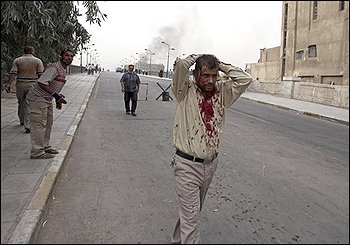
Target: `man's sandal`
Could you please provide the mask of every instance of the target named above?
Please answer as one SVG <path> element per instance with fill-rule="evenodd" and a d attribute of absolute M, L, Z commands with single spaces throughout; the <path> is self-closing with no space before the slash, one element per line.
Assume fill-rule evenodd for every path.
<path fill-rule="evenodd" d="M 50 159 L 55 157 L 55 156 L 49 153 L 45 153 L 47 152 L 43 153 L 42 155 L 38 156 L 31 156 L 31 159 Z"/>
<path fill-rule="evenodd" d="M 46 153 L 53 154 L 59 154 L 59 151 L 55 149 L 50 148 L 50 149 L 45 150 Z"/>

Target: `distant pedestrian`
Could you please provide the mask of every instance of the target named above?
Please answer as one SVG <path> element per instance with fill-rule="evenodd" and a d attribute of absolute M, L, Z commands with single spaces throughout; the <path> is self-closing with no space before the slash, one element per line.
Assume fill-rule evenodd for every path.
<path fill-rule="evenodd" d="M 56 107 L 59 111 L 62 107 L 62 104 L 66 104 L 65 96 L 60 93 L 66 81 L 66 68 L 72 63 L 74 55 L 73 51 L 69 49 L 65 49 L 61 51 L 59 61 L 48 65 L 46 69 L 42 75 L 29 91 L 27 98 L 30 106 L 31 120 L 31 158 L 36 159 L 44 159 L 53 158 L 55 154 L 60 153 L 49 145 L 53 121 L 53 108 L 52 99 L 54 98 L 56 102 Z"/>
<path fill-rule="evenodd" d="M 124 94 L 124 98 L 126 114 L 136 116 L 136 111 L 137 105 L 138 95 L 140 84 L 141 83 L 139 77 L 134 71 L 134 65 L 130 64 L 128 67 L 128 72 L 123 74 L 122 78 L 120 80 L 121 86 L 121 90 Z M 132 103 L 131 107 L 131 111 L 130 108 L 130 99 Z"/>
<path fill-rule="evenodd" d="M 16 92 L 18 103 L 18 114 L 20 125 L 23 125 L 25 129 L 25 133 L 30 133 L 30 112 L 29 106 L 26 100 L 27 93 L 31 87 L 36 81 L 44 71 L 44 67 L 43 63 L 40 58 L 35 57 L 35 51 L 34 47 L 30 46 L 26 46 L 24 49 L 24 54 L 14 60 L 8 81 L 7 82 L 6 90 L 10 93 L 12 83 L 15 79 L 17 80 L 16 85 Z"/>
<path fill-rule="evenodd" d="M 162 68 L 159 72 L 159 77 L 161 77 L 162 79 L 163 75 L 163 71 Z"/>
<path fill-rule="evenodd" d="M 175 185 L 179 207 L 179 216 L 172 237 L 172 243 L 191 244 L 197 244 L 201 242 L 199 233 L 200 215 L 207 191 L 217 168 L 218 160 L 219 145 L 224 128 L 225 116 L 225 110 L 234 103 L 247 88 L 251 82 L 251 77 L 240 68 L 221 62 L 213 55 L 197 55 L 193 54 L 184 59 L 176 58 L 175 65 L 172 89 L 177 101 L 177 105 L 173 130 L 173 144 L 176 149 L 171 165 L 173 165 Z M 194 80 L 189 79 L 190 71 L 190 67 L 195 64 L 194 76 Z M 225 76 L 219 76 L 219 71 L 223 72 Z"/>
<path fill-rule="evenodd" d="M 95 71 L 95 67 L 96 68 L 93 62 L 91 65 L 91 75 L 94 75 Z"/>
<path fill-rule="evenodd" d="M 88 66 L 88 75 L 93 75 L 94 73 L 94 67 L 95 69 L 94 65 L 89 63 Z"/>

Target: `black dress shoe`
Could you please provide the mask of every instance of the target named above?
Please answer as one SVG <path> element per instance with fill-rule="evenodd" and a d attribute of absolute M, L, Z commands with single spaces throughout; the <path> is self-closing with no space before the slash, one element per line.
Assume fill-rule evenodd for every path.
<path fill-rule="evenodd" d="M 26 128 L 25 131 L 25 133 L 30 133 L 30 129 L 28 128 Z"/>

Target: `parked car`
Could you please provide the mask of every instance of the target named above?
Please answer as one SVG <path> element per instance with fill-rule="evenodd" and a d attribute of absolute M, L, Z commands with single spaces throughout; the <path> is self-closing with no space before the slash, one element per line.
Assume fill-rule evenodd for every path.
<path fill-rule="evenodd" d="M 123 73 L 123 69 L 124 68 L 118 67 L 116 69 L 117 74 L 119 72 Z"/>

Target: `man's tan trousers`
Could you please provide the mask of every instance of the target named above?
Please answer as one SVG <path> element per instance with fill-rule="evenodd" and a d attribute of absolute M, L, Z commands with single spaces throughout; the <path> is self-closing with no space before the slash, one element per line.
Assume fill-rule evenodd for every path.
<path fill-rule="evenodd" d="M 16 94 L 18 102 L 18 115 L 20 122 L 21 125 L 24 125 L 25 128 L 28 129 L 30 128 L 30 112 L 29 105 L 26 99 L 26 96 L 29 90 L 34 83 L 35 82 L 21 82 L 17 81 L 16 84 Z"/>
<path fill-rule="evenodd" d="M 36 157 L 41 155 L 45 153 L 45 149 L 49 148 L 49 143 L 52 129 L 53 121 L 53 105 L 51 101 L 40 101 L 28 100 L 30 108 L 30 128 L 31 132 L 30 132 L 32 148 L 31 149 L 31 156 Z"/>
<path fill-rule="evenodd" d="M 201 163 L 190 161 L 175 154 L 173 158 L 172 164 L 174 171 L 175 186 L 179 207 L 179 218 L 176 224 L 172 237 L 172 243 L 191 244 L 197 244 L 201 243 L 199 231 L 200 218 L 199 216 L 202 209 L 205 197 L 208 189 L 216 170 L 218 162 L 218 158 L 215 158 L 211 163 Z"/>

